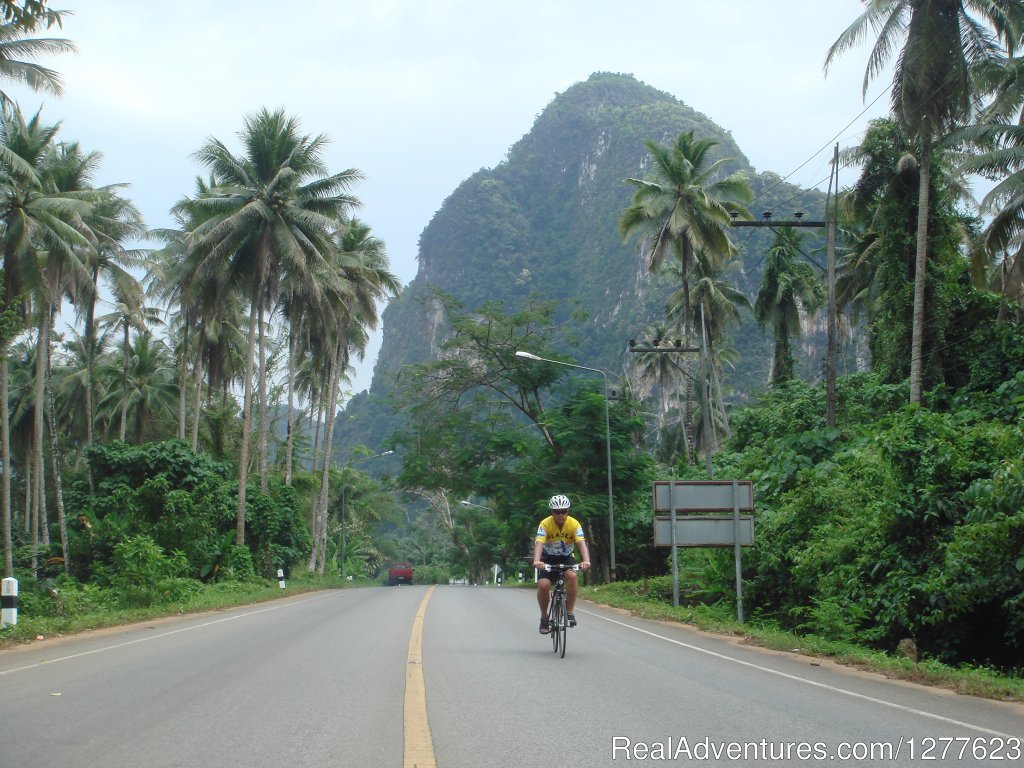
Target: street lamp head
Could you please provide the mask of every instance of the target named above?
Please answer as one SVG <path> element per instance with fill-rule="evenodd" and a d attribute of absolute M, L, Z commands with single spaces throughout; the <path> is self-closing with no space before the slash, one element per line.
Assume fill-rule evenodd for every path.
<path fill-rule="evenodd" d="M 524 351 L 518 350 L 515 352 L 515 356 L 522 358 L 533 360 L 541 360 L 541 358 L 531 353 Z"/>

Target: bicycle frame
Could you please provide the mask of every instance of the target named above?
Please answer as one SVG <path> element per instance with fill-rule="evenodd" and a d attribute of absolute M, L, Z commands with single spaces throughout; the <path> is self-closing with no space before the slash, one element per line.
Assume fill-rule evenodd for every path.
<path fill-rule="evenodd" d="M 564 658 L 566 650 L 566 634 L 569 627 L 567 599 L 567 594 L 565 590 L 565 570 L 578 570 L 578 565 L 560 565 L 550 566 L 551 570 L 557 571 L 558 575 L 555 581 L 550 595 L 548 616 L 550 623 L 550 632 L 554 652 Z"/>

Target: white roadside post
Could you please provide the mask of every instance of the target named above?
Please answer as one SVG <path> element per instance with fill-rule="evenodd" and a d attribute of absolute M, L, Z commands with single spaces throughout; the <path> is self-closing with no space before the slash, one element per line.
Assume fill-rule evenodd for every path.
<path fill-rule="evenodd" d="M 12 577 L 2 579 L 2 598 L 0 598 L 2 609 L 0 612 L 0 627 L 4 627 L 17 624 L 17 613 L 18 581 Z"/>
<path fill-rule="evenodd" d="M 286 589 L 286 582 L 284 577 L 284 573 L 283 569 L 278 569 L 277 574 L 279 581 L 279 585 L 280 589 Z"/>

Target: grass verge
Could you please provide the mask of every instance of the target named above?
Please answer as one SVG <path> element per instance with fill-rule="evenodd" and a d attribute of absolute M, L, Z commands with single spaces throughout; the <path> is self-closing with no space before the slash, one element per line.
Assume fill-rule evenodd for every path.
<path fill-rule="evenodd" d="M 344 581 L 339 577 L 303 575 L 288 580 L 283 590 L 276 581 L 242 582 L 226 582 L 202 585 L 198 590 L 179 601 L 132 608 L 106 607 L 54 616 L 35 616 L 19 613 L 17 624 L 0 629 L 0 649 L 35 641 L 40 638 L 60 637 L 90 630 L 120 626 L 153 619 L 228 608 L 263 602 L 322 589 L 333 589 L 353 586 L 353 582 Z"/>

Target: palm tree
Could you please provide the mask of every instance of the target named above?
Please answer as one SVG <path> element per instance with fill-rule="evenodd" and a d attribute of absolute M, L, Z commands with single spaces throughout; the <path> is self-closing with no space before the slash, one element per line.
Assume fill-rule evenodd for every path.
<path fill-rule="evenodd" d="M 301 135 L 297 119 L 287 117 L 282 110 L 270 113 L 265 109 L 247 119 L 240 135 L 246 154 L 237 157 L 220 140 L 212 139 L 194 155 L 200 163 L 211 170 L 219 185 L 192 201 L 197 211 L 207 214 L 190 236 L 190 257 L 193 263 L 189 271 L 200 283 L 213 278 L 222 286 L 242 285 L 249 301 L 249 315 L 239 468 L 239 494 L 236 527 L 236 543 L 244 545 L 246 493 L 252 425 L 253 385 L 257 333 L 270 300 L 276 300 L 278 283 L 283 273 L 312 284 L 313 271 L 321 268 L 332 247 L 328 234 L 332 225 L 359 201 L 346 192 L 361 176 L 355 169 L 328 176 L 322 158 L 326 137 Z"/>
<path fill-rule="evenodd" d="M 122 376 L 120 390 L 120 423 L 118 439 L 122 441 L 126 440 L 128 410 L 131 399 L 132 360 L 130 334 L 133 329 L 139 334 L 148 333 L 151 327 L 162 323 L 158 309 L 143 305 L 144 297 L 140 285 L 135 282 L 114 285 L 114 311 L 97 318 L 98 325 L 111 332 L 120 331 L 122 336 Z M 117 392 L 112 392 L 108 389 L 107 402 L 117 397 Z"/>
<path fill-rule="evenodd" d="M 690 305 L 700 306 L 707 337 L 707 358 L 711 370 L 705 373 L 712 378 L 714 389 L 714 399 L 720 412 L 720 421 L 727 437 L 731 434 L 721 384 L 723 368 L 718 346 L 725 340 L 728 327 L 741 321 L 741 308 L 751 309 L 750 300 L 728 277 L 730 272 L 741 266 L 736 259 L 722 260 L 701 258 L 696 261 L 696 280 L 691 291 Z"/>
<path fill-rule="evenodd" d="M 679 410 L 677 393 L 688 374 L 683 364 L 679 353 L 661 350 L 640 352 L 634 357 L 634 370 L 636 374 L 636 388 L 641 399 L 646 399 L 656 391 L 658 396 L 657 430 L 659 447 L 663 448 L 663 454 L 670 463 L 675 457 L 675 442 L 669 438 L 669 415 Z M 668 332 L 664 326 L 655 326 L 644 330 L 643 338 L 668 342 Z M 690 463 L 692 448 L 684 431 L 682 446 L 686 461 Z"/>
<path fill-rule="evenodd" d="M 883 71 L 899 48 L 894 74 L 891 101 L 893 114 L 917 143 L 920 169 L 915 263 L 913 323 L 911 347 L 910 403 L 920 403 L 922 385 L 925 287 L 928 250 L 928 220 L 930 205 L 932 149 L 937 140 L 968 120 L 977 95 L 972 82 L 971 69 L 1001 56 L 1000 40 L 1011 55 L 1024 27 L 1024 3 L 1017 0 L 865 0 L 866 10 L 845 30 L 829 50 L 825 62 L 826 72 L 836 58 L 862 41 L 870 27 L 878 36 L 868 60 L 863 87 L 864 95 L 871 80 Z"/>
<path fill-rule="evenodd" d="M 87 374 L 85 389 L 86 448 L 93 445 L 93 427 L 95 368 L 93 336 L 95 332 L 95 310 L 101 278 L 109 285 L 117 303 L 122 305 L 138 292 L 138 281 L 128 269 L 142 265 L 146 252 L 125 250 L 125 242 L 144 236 L 145 230 L 142 216 L 136 207 L 119 193 L 125 185 L 110 185 L 95 190 L 92 209 L 85 222 L 96 239 L 95 247 L 90 254 L 89 266 L 91 270 L 93 291 L 87 294 L 84 309 L 84 332 L 87 342 L 85 346 Z M 92 475 L 90 467 L 89 482 L 92 488 Z M 97 161 L 100 155 L 94 153 Z"/>
<path fill-rule="evenodd" d="M 692 131 L 679 135 L 671 147 L 665 148 L 652 141 L 644 142 L 653 160 L 651 179 L 626 179 L 635 187 L 631 204 L 620 217 L 619 228 L 624 237 L 639 236 L 641 250 L 647 258 L 650 271 L 658 272 L 671 254 L 679 260 L 681 281 L 679 322 L 687 347 L 693 326 L 690 298 L 689 278 L 698 252 L 711 259 L 725 259 L 737 250 L 726 232 L 734 217 L 749 219 L 750 215 L 743 204 L 753 199 L 747 175 L 738 171 L 723 177 L 726 167 L 732 160 L 726 157 L 710 163 L 710 152 L 718 143 L 709 139 L 696 139 Z M 686 378 L 686 419 L 687 443 L 692 446 L 692 426 L 690 417 L 692 398 L 691 378 Z"/>
<path fill-rule="evenodd" d="M 77 48 L 70 40 L 51 38 L 29 38 L 25 37 L 37 28 L 38 24 L 31 16 L 13 19 L 9 16 L 0 25 L 0 79 L 26 85 L 34 91 L 45 92 L 58 96 L 62 94 L 62 85 L 60 76 L 57 72 L 30 61 L 42 55 L 76 52 Z M 61 15 L 67 12 L 44 10 L 42 20 L 48 28 L 55 24 L 60 25 Z M 0 110 L 6 113 L 16 107 L 5 91 L 0 89 Z M 5 10 L 10 14 L 12 10 L 9 5 Z"/>
<path fill-rule="evenodd" d="M 98 411 L 110 414 L 121 412 L 122 423 L 129 414 L 133 425 L 133 443 L 140 444 L 148 437 L 157 438 L 161 436 L 160 424 L 171 424 L 176 410 L 178 393 L 172 355 L 162 342 L 154 338 L 149 328 L 135 333 L 134 342 L 128 349 L 127 364 L 116 358 L 101 369 L 100 376 L 107 381 L 107 396 L 97 405 Z M 127 368 L 127 387 L 121 386 L 125 368 Z M 114 418 L 108 418 L 108 423 L 113 422 Z"/>
<path fill-rule="evenodd" d="M 800 335 L 801 324 L 800 319 L 801 311 L 811 313 L 819 307 L 824 297 L 824 288 L 810 265 L 799 258 L 803 234 L 794 229 L 785 228 L 777 231 L 775 240 L 766 256 L 761 283 L 754 307 L 754 314 L 759 323 L 770 326 L 774 332 L 775 348 L 770 376 L 771 384 L 780 384 L 794 377 L 794 362 L 790 339 Z"/>
<path fill-rule="evenodd" d="M 652 272 L 659 271 L 670 254 L 679 259 L 683 304 L 682 328 L 686 335 L 693 329 L 689 309 L 689 278 L 696 252 L 703 252 L 710 258 L 725 258 L 736 250 L 727 233 L 733 217 L 750 218 L 750 214 L 742 204 L 753 199 L 747 175 L 738 171 L 720 179 L 731 158 L 723 158 L 710 163 L 710 152 L 718 143 L 709 139 L 696 139 L 692 131 L 680 135 L 671 147 L 665 148 L 652 141 L 644 142 L 653 160 L 652 178 L 645 180 L 631 178 L 626 181 L 635 187 L 631 204 L 620 217 L 619 228 L 624 237 L 641 236 L 640 246 Z"/>
<path fill-rule="evenodd" d="M 328 360 L 326 383 L 327 422 L 325 426 L 325 448 L 320 493 L 314 518 L 314 547 L 309 568 L 322 574 L 327 556 L 327 529 L 326 525 L 335 407 L 340 381 L 344 378 L 352 355 L 363 356 L 368 336 L 367 330 L 376 328 L 379 321 L 378 302 L 388 296 L 396 296 L 401 285 L 398 279 L 390 270 L 383 241 L 373 236 L 369 226 L 357 219 L 342 220 L 333 234 L 334 256 L 330 267 L 340 278 L 339 282 L 324 280 L 326 305 L 333 320 L 323 348 Z"/>
<path fill-rule="evenodd" d="M 43 126 L 39 112 L 27 122 L 16 107 L 10 113 L 0 114 L 0 245 L 5 275 L 4 309 L 20 308 L 24 315 L 28 308 L 27 298 L 35 292 L 40 328 L 47 327 L 52 310 L 64 289 L 88 283 L 88 273 L 79 256 L 90 244 L 82 218 L 91 208 L 79 191 L 60 191 L 53 182 L 62 157 L 55 147 L 59 125 Z M 13 570 L 10 530 L 10 449 L 7 354 L 8 340 L 4 340 L 0 352 L 0 458 L 2 465 L 2 505 L 5 534 L 5 569 Z M 40 350 L 48 346 L 48 334 L 40 333 Z M 36 459 L 41 462 L 41 447 L 36 446 Z M 40 430 L 37 439 L 41 439 L 42 422 L 37 422 Z"/>

